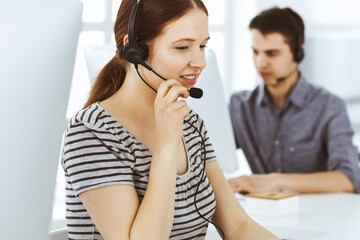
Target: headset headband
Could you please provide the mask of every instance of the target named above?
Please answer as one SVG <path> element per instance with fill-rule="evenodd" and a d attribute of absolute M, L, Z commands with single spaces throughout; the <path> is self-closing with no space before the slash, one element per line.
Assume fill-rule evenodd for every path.
<path fill-rule="evenodd" d="M 135 30 L 135 26 L 136 18 L 138 10 L 140 4 L 140 0 L 137 0 L 137 1 L 134 5 L 131 12 L 129 22 L 128 29 L 128 33 L 129 45 L 134 46 L 136 46 Z"/>

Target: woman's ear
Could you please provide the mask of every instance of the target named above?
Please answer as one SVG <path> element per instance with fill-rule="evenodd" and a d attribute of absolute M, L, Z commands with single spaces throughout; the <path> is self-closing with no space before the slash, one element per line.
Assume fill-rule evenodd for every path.
<path fill-rule="evenodd" d="M 128 42 L 128 34 L 124 36 L 123 41 L 123 45 L 125 46 Z"/>

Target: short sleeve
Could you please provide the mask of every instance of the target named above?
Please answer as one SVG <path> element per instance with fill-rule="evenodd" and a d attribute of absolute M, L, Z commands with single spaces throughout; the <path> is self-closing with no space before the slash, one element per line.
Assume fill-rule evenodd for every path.
<path fill-rule="evenodd" d="M 349 119 L 346 110 L 344 102 L 340 99 L 334 98 L 329 101 L 329 105 L 333 110 L 327 128 L 327 132 L 326 137 L 328 153 L 328 167 L 327 165 L 329 171 L 340 171 L 346 175 L 352 183 L 356 192 L 360 192 L 360 171 L 358 159 L 358 153 L 356 147 L 352 144 L 352 140 L 353 132 L 351 128 Z"/>
<path fill-rule="evenodd" d="M 63 147 L 61 156 L 62 165 L 64 169 L 66 181 L 72 186 L 76 196 L 83 192 L 93 189 L 110 185 L 125 184 L 134 185 L 133 174 L 134 161 L 128 153 L 125 147 L 109 132 L 98 129 L 91 129 L 79 122 L 69 126 L 64 138 Z"/>
<path fill-rule="evenodd" d="M 213 146 L 209 137 L 208 132 L 206 128 L 205 123 L 201 117 L 197 114 L 196 113 L 197 122 L 197 126 L 200 133 L 205 144 L 205 152 L 202 147 L 201 149 L 202 157 L 205 158 L 207 164 L 208 163 L 216 160 L 216 154 Z"/>

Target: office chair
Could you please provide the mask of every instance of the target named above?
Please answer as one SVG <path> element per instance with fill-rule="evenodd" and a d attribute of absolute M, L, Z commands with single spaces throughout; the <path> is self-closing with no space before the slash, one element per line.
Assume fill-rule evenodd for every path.
<path fill-rule="evenodd" d="M 68 233 L 66 228 L 62 228 L 60 229 L 54 230 L 50 232 L 49 231 L 50 240 L 67 240 L 68 238 Z"/>

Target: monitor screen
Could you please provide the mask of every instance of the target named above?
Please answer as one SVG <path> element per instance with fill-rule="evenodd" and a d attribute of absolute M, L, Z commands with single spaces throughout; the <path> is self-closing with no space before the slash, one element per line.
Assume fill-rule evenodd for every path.
<path fill-rule="evenodd" d="M 48 232 L 51 218 L 54 190 L 61 143 L 61 137 L 66 125 L 65 115 L 73 69 L 78 36 L 80 31 L 82 7 L 80 0 L 64 0 L 60 1 L 46 0 L 27 1 L 23 0 L 18 1 L 2 0 L 0 4 L 0 76 L 1 81 L 0 94 L 1 109 L 0 128 L 0 142 L 1 176 L 0 187 L 1 191 L 0 210 L 1 239 L 35 239 L 39 240 L 48 239 Z"/>

